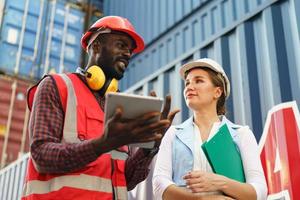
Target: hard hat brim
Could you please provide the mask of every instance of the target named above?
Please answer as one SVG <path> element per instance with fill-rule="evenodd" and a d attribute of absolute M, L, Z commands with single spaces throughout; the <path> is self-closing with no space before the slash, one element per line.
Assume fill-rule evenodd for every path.
<path fill-rule="evenodd" d="M 136 47 L 133 51 L 133 53 L 138 53 L 144 50 L 145 44 L 144 46 L 144 42 L 141 36 L 134 32 L 122 29 L 115 29 L 115 31 L 118 31 L 126 33 L 135 41 Z"/>

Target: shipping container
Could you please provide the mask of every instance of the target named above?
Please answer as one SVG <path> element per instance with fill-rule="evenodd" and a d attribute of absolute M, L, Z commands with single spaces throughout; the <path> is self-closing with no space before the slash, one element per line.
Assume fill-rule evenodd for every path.
<path fill-rule="evenodd" d="M 182 65 L 191 60 L 206 57 L 213 58 L 221 64 L 228 75 L 231 82 L 231 95 L 227 102 L 227 117 L 239 124 L 249 125 L 258 141 L 260 140 L 268 111 L 275 105 L 285 102 L 295 100 L 300 106 L 300 0 L 294 0 L 200 0 L 190 0 L 184 1 L 178 0 L 154 1 L 142 0 L 105 0 L 104 5 L 104 15 L 120 15 L 127 18 L 131 21 L 148 44 L 142 53 L 133 56 L 124 77 L 120 82 L 120 89 L 125 92 L 148 95 L 150 90 L 155 89 L 162 97 L 168 93 L 172 94 L 172 107 L 182 109 L 173 122 L 177 124 L 188 118 L 192 114 L 186 106 L 182 93 L 184 86 L 179 76 L 179 70 Z M 136 193 L 132 193 L 132 199 L 150 199 L 153 197 L 146 197 L 145 193 L 151 193 L 151 177 L 142 184 Z"/>
<path fill-rule="evenodd" d="M 81 54 L 81 50 L 80 39 L 83 33 L 84 13 L 81 11 L 72 7 L 71 4 L 64 4 L 54 1 L 49 2 L 49 10 L 51 14 L 48 15 L 47 22 L 45 38 L 45 45 L 42 62 L 43 68 L 42 66 L 43 71 L 40 72 L 40 77 L 44 74 L 49 72 L 54 73 L 58 73 L 70 71 L 75 71 L 79 64 L 79 59 Z"/>
<path fill-rule="evenodd" d="M 91 6 L 96 8 L 94 9 L 101 10 L 102 12 L 103 8 L 103 0 L 61 0 L 63 1 L 72 3 L 77 4 L 81 6 Z"/>
<path fill-rule="evenodd" d="M 8 0 L 3 2 L 4 7 L 1 25 L 0 36 L 0 52 L 0 70 L 8 74 L 28 78 L 39 79 L 44 73 L 53 72 L 74 71 L 80 64 L 81 53 L 80 40 L 83 31 L 84 17 L 84 13 L 81 8 L 62 1 L 52 0 Z"/>
<path fill-rule="evenodd" d="M 28 124 L 29 112 L 27 108 L 26 99 L 26 93 L 28 89 L 33 83 L 19 79 L 14 78 L 5 76 L 0 76 L 0 93 L 1 91 L 0 100 L 0 153 L 1 167 L 5 166 L 15 160 L 24 153 L 28 151 L 29 147 L 27 126 Z"/>
<path fill-rule="evenodd" d="M 46 12 L 46 7 L 44 1 L 24 1 L 12 0 L 10 1 L 4 1 L 4 7 L 1 25 L 1 33 L 0 48 L 1 52 L 0 59 L 0 69 L 5 72 L 5 73 L 31 77 L 37 77 L 39 65 L 38 61 L 40 53 L 39 49 L 41 48 L 41 39 L 44 21 L 44 17 Z"/>

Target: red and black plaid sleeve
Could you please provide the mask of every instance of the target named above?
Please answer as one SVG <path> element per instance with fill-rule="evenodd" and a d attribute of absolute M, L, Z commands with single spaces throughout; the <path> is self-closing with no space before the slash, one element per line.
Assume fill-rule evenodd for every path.
<path fill-rule="evenodd" d="M 136 151 L 138 152 L 132 154 L 126 161 L 125 174 L 127 182 L 127 187 L 128 191 L 134 189 L 136 185 L 146 179 L 148 175 L 150 170 L 149 167 L 151 163 L 154 156 L 155 155 L 146 155 L 146 154 L 143 149 L 140 149 Z"/>
<path fill-rule="evenodd" d="M 51 77 L 45 77 L 39 85 L 35 97 L 29 125 L 29 130 L 31 137 L 31 146 L 30 144 L 31 155 L 37 165 L 42 172 L 51 173 L 61 173 L 70 172 L 81 168 L 92 161 L 96 160 L 97 156 L 90 141 L 84 141 L 80 143 L 62 143 L 62 138 L 64 114 L 57 88 L 54 81 Z"/>
<path fill-rule="evenodd" d="M 31 155 L 41 171 L 45 173 L 64 173 L 74 171 L 82 168 L 91 162 L 97 159 L 97 155 L 94 151 L 91 140 L 82 141 L 81 143 L 62 143 L 64 113 L 58 91 L 55 81 L 50 77 L 45 77 L 39 85 L 35 97 L 29 125 L 29 130 L 31 137 L 31 143 L 30 147 Z M 148 168 L 152 160 L 152 156 L 148 156 L 140 149 L 126 160 L 126 168 L 125 174 L 129 191 L 133 189 L 137 184 L 145 179 L 149 172 Z M 96 100 L 101 104 L 100 99 Z"/>

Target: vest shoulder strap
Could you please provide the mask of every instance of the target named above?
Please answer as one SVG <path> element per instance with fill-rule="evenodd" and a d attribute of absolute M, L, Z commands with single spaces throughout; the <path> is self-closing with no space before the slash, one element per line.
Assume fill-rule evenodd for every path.
<path fill-rule="evenodd" d="M 46 75 L 36 84 L 27 90 L 27 104 L 30 111 L 32 110 L 32 107 L 34 99 L 35 94 L 37 90 L 38 86 L 43 79 L 47 77 L 51 77 L 55 82 L 60 98 L 64 112 L 66 111 L 67 98 L 68 94 L 68 90 L 65 82 L 60 75 L 56 74 L 52 75 Z"/>
<path fill-rule="evenodd" d="M 68 94 L 68 90 L 65 82 L 60 75 L 54 74 L 56 75 L 52 75 L 53 79 L 55 80 L 58 91 L 61 101 L 64 112 L 66 111 L 67 98 Z"/>

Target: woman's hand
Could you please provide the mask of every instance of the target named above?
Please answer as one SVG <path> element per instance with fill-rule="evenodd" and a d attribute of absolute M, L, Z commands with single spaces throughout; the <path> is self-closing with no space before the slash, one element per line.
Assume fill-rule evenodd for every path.
<path fill-rule="evenodd" d="M 182 178 L 186 181 L 187 187 L 188 188 L 194 193 L 206 192 L 221 191 L 224 187 L 226 183 L 226 177 L 216 174 L 207 172 L 199 171 L 191 171 Z"/>

